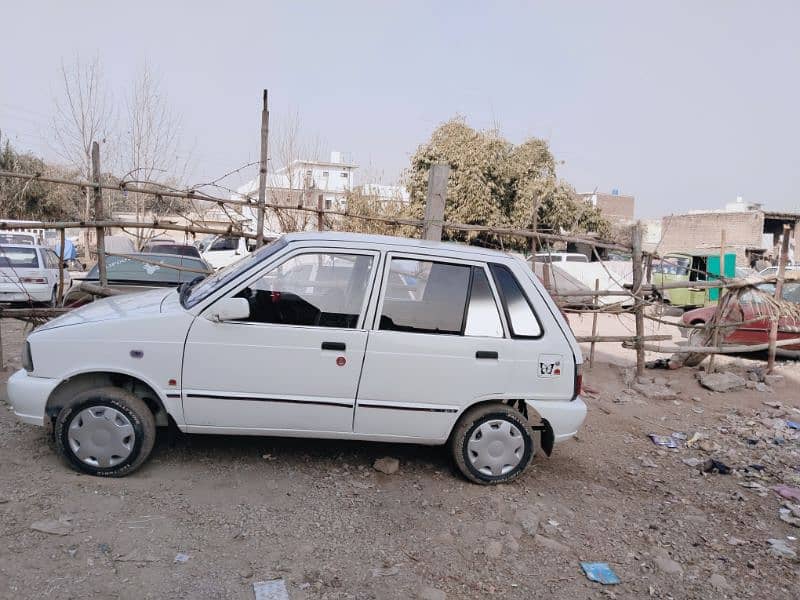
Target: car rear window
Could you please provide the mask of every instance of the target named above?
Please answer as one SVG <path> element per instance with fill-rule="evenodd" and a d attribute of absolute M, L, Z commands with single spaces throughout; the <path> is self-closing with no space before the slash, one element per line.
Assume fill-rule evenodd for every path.
<path fill-rule="evenodd" d="M 16 247 L 0 246 L 0 267 L 27 268 L 39 268 L 39 261 L 37 251 L 33 248 L 20 248 Z"/>
<path fill-rule="evenodd" d="M 208 273 L 208 269 L 202 261 L 175 255 L 145 255 L 144 259 L 149 261 L 163 263 L 159 265 L 144 262 L 127 257 L 109 256 L 106 259 L 107 276 L 109 280 L 122 281 L 153 282 L 157 283 L 178 284 L 191 281 L 202 274 L 194 271 L 201 270 Z M 88 274 L 88 279 L 98 279 L 100 275 L 96 264 Z M 166 267 L 162 265 L 170 265 L 192 269 L 192 271 L 183 271 L 179 269 Z"/>
<path fill-rule="evenodd" d="M 530 338 L 539 338 L 542 334 L 542 329 L 537 317 L 529 301 L 517 279 L 507 267 L 497 264 L 491 264 L 490 267 L 503 304 L 513 337 Z"/>

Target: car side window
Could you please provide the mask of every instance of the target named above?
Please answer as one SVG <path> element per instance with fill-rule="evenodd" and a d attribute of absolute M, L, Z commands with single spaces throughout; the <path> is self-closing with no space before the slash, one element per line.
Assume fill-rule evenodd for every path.
<path fill-rule="evenodd" d="M 363 307 L 374 259 L 372 255 L 310 252 L 290 258 L 241 290 L 235 296 L 247 299 L 250 306 L 250 316 L 246 321 L 287 325 L 347 328 L 356 328 Z"/>
<path fill-rule="evenodd" d="M 380 330 L 436 334 L 462 335 L 466 305 L 471 272 L 470 266 L 392 257 L 379 325 Z"/>
<path fill-rule="evenodd" d="M 217 251 L 236 250 L 238 247 L 239 237 L 224 236 L 215 240 L 209 249 L 209 251 Z"/>
<path fill-rule="evenodd" d="M 513 273 L 505 266 L 491 263 L 490 268 L 502 301 L 513 337 L 536 338 L 542 336 L 542 328 L 528 298 Z"/>
<path fill-rule="evenodd" d="M 484 268 L 474 267 L 464 335 L 471 336 L 494 337 L 503 337 L 503 330 L 502 323 L 496 302 Z"/>
<path fill-rule="evenodd" d="M 52 252 L 48 250 L 43 250 L 43 257 L 46 269 L 58 269 L 58 260 Z"/>

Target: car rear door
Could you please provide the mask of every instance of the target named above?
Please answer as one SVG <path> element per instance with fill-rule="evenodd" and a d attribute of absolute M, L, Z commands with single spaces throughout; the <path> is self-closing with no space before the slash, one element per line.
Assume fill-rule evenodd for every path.
<path fill-rule="evenodd" d="M 354 431 L 360 434 L 439 440 L 445 438 L 462 407 L 477 398 L 501 397 L 509 385 L 514 353 L 513 342 L 506 334 L 498 305 L 496 292 L 486 265 L 480 262 L 402 253 L 389 253 L 385 264 L 380 297 L 371 331 L 355 408 Z"/>
<path fill-rule="evenodd" d="M 227 295 L 248 299 L 251 317 L 242 321 L 214 322 L 203 316 L 213 309 L 212 303 L 193 324 L 186 340 L 182 387 L 184 413 L 190 431 L 221 430 L 295 432 L 352 432 L 353 407 L 367 340 L 364 317 L 368 294 L 378 267 L 379 252 L 336 248 L 302 248 L 283 256 L 277 264 L 265 267 Z"/>

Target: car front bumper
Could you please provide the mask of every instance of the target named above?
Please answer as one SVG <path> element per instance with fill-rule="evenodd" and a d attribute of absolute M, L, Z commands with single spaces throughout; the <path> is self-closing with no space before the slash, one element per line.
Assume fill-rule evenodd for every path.
<path fill-rule="evenodd" d="M 7 393 L 14 413 L 22 421 L 29 424 L 41 426 L 45 425 L 45 408 L 48 398 L 60 382 L 55 379 L 36 377 L 30 375 L 22 368 L 9 378 L 7 385 Z"/>
<path fill-rule="evenodd" d="M 526 400 L 526 404 L 540 415 L 549 425 L 552 430 L 555 444 L 570 439 L 576 435 L 587 414 L 587 408 L 582 398 L 578 397 L 571 401 Z"/>

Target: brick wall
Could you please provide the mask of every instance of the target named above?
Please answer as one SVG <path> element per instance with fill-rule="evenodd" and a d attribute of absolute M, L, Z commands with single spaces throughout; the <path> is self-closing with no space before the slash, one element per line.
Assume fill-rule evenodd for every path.
<path fill-rule="evenodd" d="M 745 251 L 746 247 L 761 247 L 764 224 L 764 214 L 759 211 L 747 211 L 749 212 L 708 213 L 666 216 L 662 220 L 661 241 L 657 248 L 661 255 L 670 252 L 702 249 L 707 250 L 719 249 L 722 229 L 726 230 L 726 246 L 737 254 L 737 265 L 747 266 Z"/>
<path fill-rule="evenodd" d="M 634 217 L 634 210 L 635 200 L 633 196 L 605 194 L 605 193 L 586 193 L 581 195 L 587 202 L 592 203 L 596 198 L 596 205 L 604 216 L 613 221 L 632 221 Z"/>

